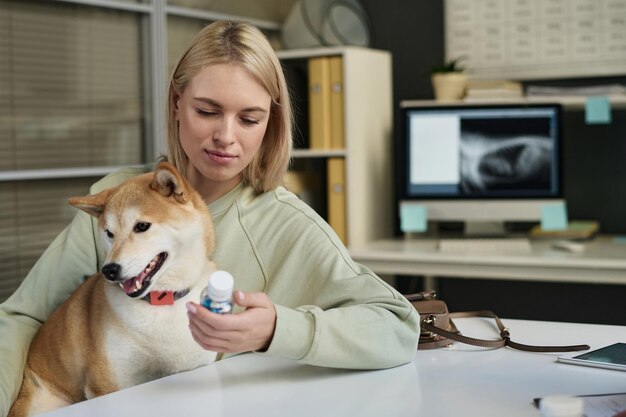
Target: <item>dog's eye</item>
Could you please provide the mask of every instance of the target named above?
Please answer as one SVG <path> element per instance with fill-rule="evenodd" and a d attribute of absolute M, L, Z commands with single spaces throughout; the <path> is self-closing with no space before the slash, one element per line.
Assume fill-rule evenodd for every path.
<path fill-rule="evenodd" d="M 152 223 L 144 222 L 139 222 L 137 223 L 136 223 L 133 230 L 135 231 L 133 232 L 139 233 L 147 231 L 150 228 L 151 224 Z"/>
<path fill-rule="evenodd" d="M 112 239 L 114 236 L 114 234 L 110 231 L 107 229 L 106 228 L 105 232 L 107 236 L 107 237 Z"/>

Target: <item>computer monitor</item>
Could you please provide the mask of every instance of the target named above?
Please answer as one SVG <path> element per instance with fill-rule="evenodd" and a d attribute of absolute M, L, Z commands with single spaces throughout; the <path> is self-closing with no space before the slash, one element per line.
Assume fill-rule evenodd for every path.
<path fill-rule="evenodd" d="M 539 221 L 543 205 L 562 201 L 562 174 L 561 107 L 557 104 L 530 105 L 526 104 L 504 105 L 487 105 L 471 104 L 456 106 L 442 105 L 427 107 L 414 102 L 401 102 L 401 108 L 405 124 L 404 149 L 399 150 L 396 163 L 403 186 L 400 195 L 400 205 L 422 205 L 426 207 L 428 220 L 443 221 L 464 221 L 466 233 L 504 233 L 504 222 Z M 401 213 L 411 213 L 401 207 Z"/>

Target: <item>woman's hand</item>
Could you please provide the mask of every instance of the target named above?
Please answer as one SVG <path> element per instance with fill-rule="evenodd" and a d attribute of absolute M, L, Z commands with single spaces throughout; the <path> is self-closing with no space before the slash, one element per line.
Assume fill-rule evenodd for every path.
<path fill-rule="evenodd" d="M 276 323 L 276 311 L 274 305 L 267 295 L 261 292 L 251 293 L 245 293 L 241 291 L 236 291 L 233 297 L 236 304 L 246 308 L 243 312 L 236 314 L 216 314 L 198 304 L 191 302 L 187 303 L 190 330 L 195 341 L 202 347 L 207 350 L 226 353 L 235 353 L 251 351 L 262 351 L 268 348 L 273 337 Z"/>

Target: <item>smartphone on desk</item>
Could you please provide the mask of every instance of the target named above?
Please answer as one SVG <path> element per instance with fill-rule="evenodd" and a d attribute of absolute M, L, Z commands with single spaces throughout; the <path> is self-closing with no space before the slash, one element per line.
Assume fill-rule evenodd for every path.
<path fill-rule="evenodd" d="M 574 354 L 559 356 L 556 361 L 564 363 L 602 368 L 617 370 L 626 371 L 626 343 L 616 343 L 611 345 L 581 354 Z"/>

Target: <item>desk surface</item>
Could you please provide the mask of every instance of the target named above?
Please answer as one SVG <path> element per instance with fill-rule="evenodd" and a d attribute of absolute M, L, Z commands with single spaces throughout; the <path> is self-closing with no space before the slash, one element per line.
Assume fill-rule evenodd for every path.
<path fill-rule="evenodd" d="M 456 343 L 452 348 L 417 352 L 413 362 L 396 368 L 377 371 L 351 371 L 321 368 L 297 364 L 291 361 L 250 354 L 230 358 L 210 366 L 171 376 L 45 414 L 49 417 L 90 416 L 169 416 L 207 416 L 216 417 L 287 416 L 310 417 L 330 416 L 363 417 L 400 416 L 449 417 L 453 416 L 508 417 L 536 417 L 540 415 L 531 402 L 533 398 L 554 394 L 580 395 L 626 392 L 626 372 L 555 363 L 557 354 L 521 352 L 509 349 L 486 350 Z M 540 344 L 571 344 L 586 343 L 596 348 L 619 341 L 626 342 L 626 327 L 601 325 L 504 320 L 516 341 Z M 486 319 L 456 319 L 456 324 L 464 334 L 482 337 L 494 337 L 493 324 Z"/>
<path fill-rule="evenodd" d="M 545 281 L 626 284 L 626 243 L 617 243 L 613 237 L 601 236 L 586 243 L 586 250 L 581 253 L 573 253 L 553 248 L 550 240 L 532 240 L 532 254 L 448 254 L 439 252 L 436 248 L 437 239 L 404 239 L 376 241 L 362 247 L 350 248 L 350 253 L 354 260 L 369 267 L 378 274 L 419 275 L 478 278 L 490 278 L 536 280 Z"/>

